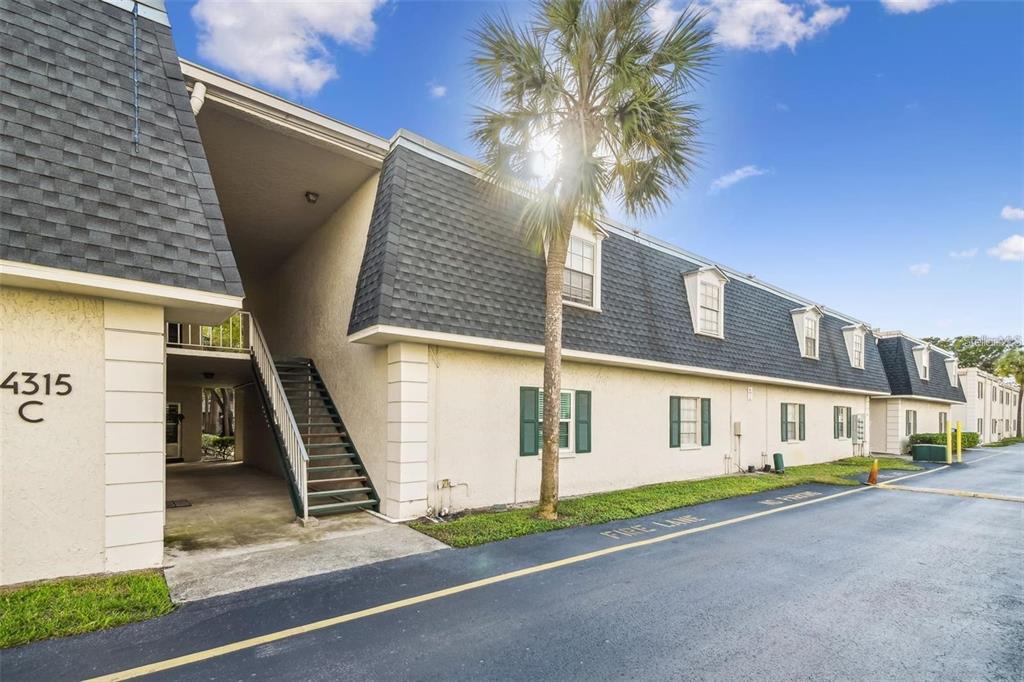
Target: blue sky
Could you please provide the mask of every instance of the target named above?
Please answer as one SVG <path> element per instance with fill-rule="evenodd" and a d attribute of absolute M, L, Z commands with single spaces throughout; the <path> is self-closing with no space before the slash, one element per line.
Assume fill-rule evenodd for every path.
<path fill-rule="evenodd" d="M 703 105 L 705 151 L 690 185 L 679 189 L 669 210 L 643 221 L 614 216 L 673 243 L 884 328 L 899 328 L 916 335 L 1022 334 L 1024 312 L 1024 3 L 908 1 L 787 4 L 779 0 L 704 0 L 720 41 L 715 68 L 694 98 Z M 470 156 L 475 153 L 466 133 L 477 97 L 469 83 L 469 31 L 481 15 L 503 5 L 483 2 L 418 2 L 274 3 L 170 0 L 168 6 L 179 54 L 384 137 L 404 126 Z M 661 0 L 652 21 L 671 17 L 681 4 Z M 526 17 L 529 6 L 516 2 L 505 6 L 513 17 Z"/>

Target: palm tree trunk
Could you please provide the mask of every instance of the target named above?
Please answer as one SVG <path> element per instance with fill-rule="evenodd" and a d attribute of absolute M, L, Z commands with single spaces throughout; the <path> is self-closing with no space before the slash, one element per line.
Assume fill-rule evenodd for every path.
<path fill-rule="evenodd" d="M 558 493 L 559 433 L 563 304 L 563 286 L 564 270 L 568 246 L 568 236 L 572 223 L 568 229 L 560 230 L 550 241 L 548 248 L 545 284 L 545 315 L 543 403 L 542 428 L 542 457 L 540 495 L 537 514 L 540 518 L 552 520 L 557 518 Z"/>

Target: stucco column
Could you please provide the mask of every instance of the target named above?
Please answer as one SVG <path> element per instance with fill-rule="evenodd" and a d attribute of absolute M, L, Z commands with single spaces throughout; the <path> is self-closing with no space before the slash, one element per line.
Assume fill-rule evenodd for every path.
<path fill-rule="evenodd" d="M 392 518 L 403 519 L 418 517 L 425 513 L 427 504 L 428 412 L 428 346 L 420 344 L 396 343 L 388 346 L 388 410 L 387 479 L 382 501 L 384 514 Z"/>

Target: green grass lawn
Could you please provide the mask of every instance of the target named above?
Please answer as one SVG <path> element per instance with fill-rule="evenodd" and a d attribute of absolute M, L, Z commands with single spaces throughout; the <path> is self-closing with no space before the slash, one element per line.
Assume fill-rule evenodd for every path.
<path fill-rule="evenodd" d="M 174 608 L 162 573 L 154 571 L 124 574 L 64 579 L 0 590 L 0 648 L 11 647 L 42 639 L 83 633 L 146 619 L 168 613 Z"/>
<path fill-rule="evenodd" d="M 1020 443 L 1024 443 L 1024 438 L 1008 437 L 998 441 L 986 444 L 982 447 L 992 448 L 999 447 L 1005 447 L 1011 445 Z"/>
<path fill-rule="evenodd" d="M 785 474 L 733 475 L 702 480 L 671 482 L 562 500 L 559 505 L 560 518 L 554 522 L 535 518 L 535 507 L 496 512 L 471 513 L 451 521 L 438 524 L 420 521 L 411 523 L 411 527 L 455 547 L 467 547 L 510 538 L 569 527 L 591 525 L 617 520 L 633 518 L 682 507 L 770 490 L 804 484 L 859 485 L 847 477 L 868 472 L 874 458 L 854 457 L 834 462 L 786 468 Z M 899 458 L 879 458 L 880 467 L 886 469 L 918 470 L 918 466 Z"/>

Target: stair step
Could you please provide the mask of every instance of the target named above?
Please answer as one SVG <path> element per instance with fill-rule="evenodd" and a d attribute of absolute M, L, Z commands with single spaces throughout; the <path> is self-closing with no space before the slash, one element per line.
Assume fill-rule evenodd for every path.
<path fill-rule="evenodd" d="M 328 478 L 315 478 L 307 479 L 308 484 L 319 483 L 331 483 L 354 482 L 360 482 L 368 480 L 366 476 L 350 476 L 352 477 Z"/>
<path fill-rule="evenodd" d="M 318 497 L 342 497 L 355 494 L 366 494 L 373 490 L 369 487 L 355 487 L 353 488 L 343 488 L 331 490 L 311 490 L 307 492 L 307 496 L 311 498 Z"/>
<path fill-rule="evenodd" d="M 312 448 L 319 449 L 333 447 L 343 447 L 350 448 L 352 443 L 340 441 L 336 443 L 304 443 L 307 449 L 308 450 Z"/>
<path fill-rule="evenodd" d="M 362 465 L 358 464 L 346 464 L 344 465 L 335 465 L 311 466 L 307 468 L 307 472 L 314 472 L 330 470 L 345 470 L 362 469 Z"/>
<path fill-rule="evenodd" d="M 335 453 L 331 454 L 310 455 L 308 456 L 310 461 L 321 461 L 340 458 L 352 458 L 354 453 Z"/>
<path fill-rule="evenodd" d="M 337 503 L 333 503 L 321 505 L 314 505 L 309 507 L 309 513 L 315 515 L 348 510 L 374 507 L 378 504 L 376 500 L 368 499 L 366 500 L 359 500 Z"/>

